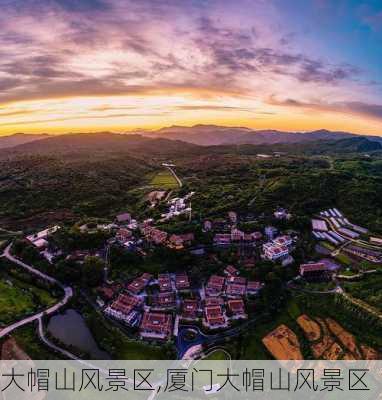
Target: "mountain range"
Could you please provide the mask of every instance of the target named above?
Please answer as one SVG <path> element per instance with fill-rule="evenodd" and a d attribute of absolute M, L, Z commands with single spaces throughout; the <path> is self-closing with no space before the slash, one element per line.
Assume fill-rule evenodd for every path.
<path fill-rule="evenodd" d="M 376 136 L 358 135 L 353 133 L 338 131 L 319 130 L 303 133 L 272 130 L 254 130 L 243 127 L 227 127 L 212 125 L 196 125 L 191 127 L 173 126 L 152 131 L 141 130 L 124 134 L 112 134 L 108 132 L 72 134 L 67 134 L 56 136 L 45 134 L 26 134 L 20 133 L 8 136 L 0 137 L 0 150 L 13 151 L 38 150 L 40 146 L 46 149 L 58 145 L 72 151 L 90 143 L 95 147 L 104 148 L 110 146 L 128 145 L 132 149 L 143 144 L 147 146 L 151 143 L 155 154 L 159 149 L 154 147 L 160 145 L 162 140 L 188 143 L 189 145 L 206 146 L 233 145 L 242 145 L 247 144 L 254 145 L 297 144 L 334 141 L 349 139 L 364 139 L 375 143 L 382 144 L 382 137 Z M 179 144 L 173 143 L 177 148 Z M 123 140 L 129 136 L 129 140 Z"/>
<path fill-rule="evenodd" d="M 173 126 L 153 131 L 139 131 L 141 135 L 151 137 L 185 141 L 186 142 L 204 146 L 238 144 L 252 144 L 256 145 L 263 144 L 292 143 L 337 140 L 362 136 L 374 141 L 382 143 L 382 137 L 376 136 L 359 135 L 352 133 L 340 131 L 318 130 L 303 133 L 273 130 L 254 130 L 243 127 L 227 127 L 212 125 L 196 125 L 191 127 L 177 126 Z"/>

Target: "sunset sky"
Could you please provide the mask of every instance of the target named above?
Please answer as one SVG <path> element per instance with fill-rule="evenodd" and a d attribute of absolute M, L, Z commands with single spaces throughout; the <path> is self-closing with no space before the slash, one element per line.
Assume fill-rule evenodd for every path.
<path fill-rule="evenodd" d="M 102 130 L 125 131 L 141 128 L 151 129 L 172 125 L 215 124 L 302 131 L 322 128 L 382 135 L 382 0 L 79 0 L 0 0 L 0 136 L 16 132 L 35 133 L 40 132 L 57 133 L 98 131 Z"/>

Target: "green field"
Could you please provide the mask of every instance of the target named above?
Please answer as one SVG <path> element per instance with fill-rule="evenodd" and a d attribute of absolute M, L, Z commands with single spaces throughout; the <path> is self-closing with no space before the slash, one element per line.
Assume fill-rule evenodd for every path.
<path fill-rule="evenodd" d="M 335 247 L 331 244 L 325 241 L 321 241 L 320 244 L 323 247 L 330 251 L 334 251 L 335 249 Z"/>
<path fill-rule="evenodd" d="M 40 309 L 45 308 L 53 304 L 56 300 L 47 291 L 30 285 L 16 279 L 10 277 L 6 277 L 3 275 L 0 279 L 0 324 L 5 325 L 14 322 L 23 317 L 35 313 Z"/>
<path fill-rule="evenodd" d="M 33 303 L 33 299 L 32 294 L 28 292 L 23 290 L 16 286 L 12 286 L 12 282 L 7 282 L 1 279 L 0 284 L 0 323 L 4 325 L 8 324 L 14 321 L 23 316 L 31 314 L 35 310 L 35 306 Z"/>
<path fill-rule="evenodd" d="M 345 253 L 341 252 L 335 257 L 336 259 L 336 260 L 340 262 L 340 263 L 345 265 L 348 266 L 352 264 L 352 261 Z"/>
<path fill-rule="evenodd" d="M 152 177 L 150 184 L 154 187 L 164 189 L 171 189 L 178 188 L 179 186 L 177 181 L 173 175 L 170 171 L 166 169 L 159 172 Z"/>

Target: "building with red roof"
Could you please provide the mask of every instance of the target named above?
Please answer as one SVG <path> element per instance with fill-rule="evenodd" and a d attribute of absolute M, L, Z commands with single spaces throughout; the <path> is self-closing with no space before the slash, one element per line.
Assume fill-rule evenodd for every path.
<path fill-rule="evenodd" d="M 228 283 L 226 287 L 226 296 L 229 297 L 241 297 L 245 295 L 246 291 L 246 286 L 242 284 Z"/>
<path fill-rule="evenodd" d="M 237 276 L 231 276 L 226 279 L 227 283 L 231 283 L 241 285 L 245 285 L 246 283 L 246 278 Z"/>
<path fill-rule="evenodd" d="M 147 273 L 144 273 L 139 277 L 134 280 L 128 284 L 127 289 L 134 294 L 137 294 L 143 291 L 144 289 L 152 279 L 152 275 Z"/>
<path fill-rule="evenodd" d="M 206 297 L 204 301 L 205 307 L 214 306 L 218 306 L 216 305 L 223 306 L 224 304 L 224 299 L 221 297 Z"/>
<path fill-rule="evenodd" d="M 223 290 L 225 281 L 225 278 L 217 275 L 212 275 L 209 279 L 206 289 L 206 293 L 211 296 L 215 296 L 220 294 Z"/>
<path fill-rule="evenodd" d="M 188 276 L 186 273 L 177 273 L 175 276 L 175 286 L 177 290 L 186 290 L 190 288 L 190 284 Z"/>
<path fill-rule="evenodd" d="M 287 246 L 283 245 L 279 245 L 272 242 L 268 242 L 263 245 L 264 257 L 272 261 L 276 261 L 280 259 L 282 259 L 288 256 L 289 254 L 289 250 Z"/>
<path fill-rule="evenodd" d="M 142 321 L 140 327 L 140 334 L 142 338 L 155 339 L 160 339 L 164 340 L 170 338 L 172 331 L 172 315 L 168 314 L 156 312 L 145 312 L 143 316 Z"/>
<path fill-rule="evenodd" d="M 247 313 L 246 315 L 244 301 L 241 299 L 231 299 L 233 300 L 228 300 L 227 304 L 228 310 L 231 314 L 231 318 L 236 319 L 243 319 L 247 318 Z"/>
<path fill-rule="evenodd" d="M 240 241 L 244 239 L 245 233 L 242 231 L 236 228 L 233 228 L 231 231 L 231 241 L 235 242 L 236 241 Z"/>
<path fill-rule="evenodd" d="M 176 300 L 175 293 L 173 292 L 161 292 L 155 297 L 153 307 L 157 308 L 166 309 L 171 309 L 175 308 L 176 304 Z"/>
<path fill-rule="evenodd" d="M 204 308 L 204 318 L 203 322 L 205 326 L 206 326 L 210 329 L 214 329 L 227 327 L 227 319 L 225 315 L 222 310 L 222 306 L 209 306 Z"/>
<path fill-rule="evenodd" d="M 278 237 L 273 240 L 273 243 L 280 246 L 290 246 L 293 242 L 292 238 L 288 235 L 283 235 Z"/>
<path fill-rule="evenodd" d="M 332 272 L 328 266 L 324 263 L 307 263 L 309 264 L 304 264 L 300 265 L 300 276 L 309 281 L 310 280 L 326 280 L 331 278 Z"/>
<path fill-rule="evenodd" d="M 119 320 L 123 321 L 129 325 L 134 326 L 139 323 L 139 319 L 141 314 L 138 311 L 142 304 L 143 300 L 136 296 L 132 296 L 128 294 L 120 294 L 116 300 L 107 307 L 104 312 L 108 315 Z"/>
<path fill-rule="evenodd" d="M 194 299 L 185 299 L 183 302 L 182 307 L 181 318 L 185 320 L 196 320 L 198 312 L 199 304 L 198 300 Z"/>
<path fill-rule="evenodd" d="M 121 228 L 117 231 L 116 236 L 116 238 L 119 242 L 124 243 L 131 239 L 133 235 L 131 230 L 125 228 Z"/>
<path fill-rule="evenodd" d="M 250 295 L 254 295 L 258 294 L 261 289 L 262 289 L 263 285 L 261 282 L 257 281 L 248 281 L 246 289 L 247 294 Z"/>
<path fill-rule="evenodd" d="M 163 274 L 159 274 L 158 276 L 158 280 L 159 286 L 161 292 L 165 292 L 172 291 L 172 284 L 170 275 L 167 273 Z"/>
<path fill-rule="evenodd" d="M 122 287 L 120 284 L 115 283 L 111 285 L 103 285 L 97 288 L 97 292 L 103 300 L 108 301 L 109 301 L 120 291 Z"/>
<path fill-rule="evenodd" d="M 142 233 L 145 237 L 148 242 L 152 242 L 158 245 L 166 242 L 168 236 L 167 232 L 163 231 L 160 230 L 154 227 L 145 225 L 147 226 L 141 226 L 141 231 Z"/>

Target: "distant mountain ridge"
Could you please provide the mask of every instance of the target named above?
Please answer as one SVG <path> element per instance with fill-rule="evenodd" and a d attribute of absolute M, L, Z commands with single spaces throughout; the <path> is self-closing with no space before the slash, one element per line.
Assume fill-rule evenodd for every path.
<path fill-rule="evenodd" d="M 84 133 L 55 135 L 43 134 L 26 134 L 20 133 L 8 136 L 0 137 L 0 150 L 7 149 L 31 149 L 35 150 L 44 143 L 44 147 L 54 146 L 59 144 L 72 150 L 77 146 L 88 145 L 91 141 L 96 147 L 96 141 L 101 140 L 103 146 L 108 144 L 112 146 L 117 142 L 123 145 L 133 146 L 137 144 L 141 145 L 146 141 L 150 139 L 160 140 L 179 141 L 192 145 L 203 146 L 236 145 L 242 145 L 247 144 L 251 145 L 298 144 L 315 142 L 336 141 L 343 139 L 364 138 L 382 144 L 382 137 L 363 135 L 340 131 L 331 131 L 323 129 L 304 133 L 273 130 L 255 130 L 244 127 L 228 127 L 213 125 L 205 125 L 199 124 L 191 127 L 181 126 L 174 126 L 162 128 L 154 131 L 139 130 L 122 134 L 107 132 Z M 130 140 L 126 142 L 121 138 L 129 136 Z M 81 139 L 88 138 L 85 142 Z"/>
<path fill-rule="evenodd" d="M 249 128 L 241 127 L 227 127 L 211 125 L 196 125 L 191 127 L 174 126 L 160 129 L 155 131 L 140 131 L 139 134 L 154 138 L 164 138 L 174 140 L 179 140 L 194 144 L 205 146 L 217 145 L 240 144 L 252 144 L 256 145 L 263 144 L 290 143 L 295 143 L 319 141 L 336 140 L 358 137 L 366 137 L 370 140 L 382 143 L 382 138 L 375 136 L 359 135 L 352 133 L 340 131 L 331 131 L 323 129 L 304 133 L 273 130 L 253 130 Z"/>
<path fill-rule="evenodd" d="M 18 133 L 8 136 L 0 137 L 0 149 L 12 148 L 13 147 L 24 144 L 44 139 L 51 137 L 47 134 L 31 134 Z"/>

